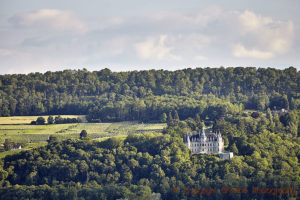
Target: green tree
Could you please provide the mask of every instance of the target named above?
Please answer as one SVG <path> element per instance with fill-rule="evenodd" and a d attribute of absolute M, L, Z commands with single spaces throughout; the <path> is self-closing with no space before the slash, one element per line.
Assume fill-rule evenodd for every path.
<path fill-rule="evenodd" d="M 236 155 L 238 155 L 239 152 L 237 147 L 235 143 L 234 142 L 232 146 L 231 144 L 230 150 Z"/>
<path fill-rule="evenodd" d="M 171 110 L 168 115 L 168 123 L 167 121 L 168 126 L 174 126 L 174 121 Z"/>
<path fill-rule="evenodd" d="M 53 116 L 49 116 L 47 120 L 48 122 L 48 124 L 53 124 L 54 123 L 54 119 Z"/>
<path fill-rule="evenodd" d="M 174 120 L 178 122 L 179 120 L 180 122 L 180 120 L 177 110 L 175 110 L 174 113 Z"/>
<path fill-rule="evenodd" d="M 86 130 L 82 130 L 80 134 L 80 139 L 87 139 L 88 135 Z"/>
<path fill-rule="evenodd" d="M 267 110 L 266 116 L 269 121 L 269 127 L 268 125 L 269 130 L 274 131 L 275 127 L 274 121 L 273 120 L 273 116 L 271 111 L 269 107 Z"/>
<path fill-rule="evenodd" d="M 48 143 L 49 144 L 57 143 L 58 141 L 57 137 L 56 137 L 52 135 L 50 135 L 48 141 L 47 139 Z"/>
<path fill-rule="evenodd" d="M 164 113 L 161 115 L 160 122 L 162 123 L 166 123 L 167 121 L 167 117 L 166 113 Z"/>
<path fill-rule="evenodd" d="M 4 150 L 7 151 L 11 150 L 13 148 L 13 144 L 15 144 L 10 140 L 12 139 L 5 139 L 4 146 Z"/>
<path fill-rule="evenodd" d="M 44 125 L 45 123 L 45 118 L 43 117 L 38 117 L 36 121 L 37 123 L 37 125 Z"/>

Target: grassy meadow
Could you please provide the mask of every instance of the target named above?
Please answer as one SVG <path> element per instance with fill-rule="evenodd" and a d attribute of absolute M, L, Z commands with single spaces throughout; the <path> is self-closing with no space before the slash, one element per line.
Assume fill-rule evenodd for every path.
<path fill-rule="evenodd" d="M 44 117 L 46 121 L 48 117 L 48 115 L 46 116 L 22 116 L 4 117 L 0 117 L 0 124 L 3 125 L 21 124 L 30 124 L 32 120 L 33 121 L 37 120 L 38 117 Z M 61 115 L 62 118 L 79 118 L 84 122 L 86 121 L 85 116 L 86 115 Z M 54 118 L 57 115 L 53 115 Z"/>

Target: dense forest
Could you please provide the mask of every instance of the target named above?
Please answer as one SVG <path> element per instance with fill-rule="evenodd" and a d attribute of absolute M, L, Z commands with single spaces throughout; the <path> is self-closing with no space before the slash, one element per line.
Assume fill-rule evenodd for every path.
<path fill-rule="evenodd" d="M 153 134 L 132 134 L 125 139 L 111 138 L 101 142 L 90 140 L 85 138 L 60 142 L 54 139 L 50 139 L 47 146 L 6 157 L 0 163 L 0 199 L 112 199 L 216 199 L 267 199 L 296 197 L 300 182 L 298 160 L 300 147 L 299 142 L 292 139 L 282 139 L 283 135 L 265 131 L 258 135 L 243 135 L 243 137 L 232 137 L 230 148 L 235 150 L 236 156 L 231 160 L 221 160 L 215 155 L 191 155 L 191 153 L 183 143 L 180 137 L 172 136 L 167 129 L 165 135 Z"/>
<path fill-rule="evenodd" d="M 68 70 L 57 72 L 38 73 L 5 75 L 0 75 L 0 116 L 33 115 L 86 114 L 89 121 L 113 121 L 136 120 L 147 122 L 160 120 L 162 114 L 177 109 L 180 119 L 185 119 L 189 117 L 193 117 L 198 113 L 203 120 L 209 112 L 208 108 L 212 106 L 219 106 L 227 112 L 238 112 L 243 109 L 252 109 L 264 111 L 268 108 L 272 110 L 287 109 L 297 109 L 300 105 L 299 92 L 300 72 L 292 67 L 282 70 L 267 68 L 268 69 L 251 67 L 225 68 L 208 68 L 186 69 L 174 71 L 158 70 L 122 72 L 112 72 L 108 69 L 91 72 L 84 70 Z"/>

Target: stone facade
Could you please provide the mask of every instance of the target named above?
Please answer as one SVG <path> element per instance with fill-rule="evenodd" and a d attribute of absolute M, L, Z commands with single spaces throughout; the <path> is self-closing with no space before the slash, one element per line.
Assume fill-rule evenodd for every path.
<path fill-rule="evenodd" d="M 202 154 L 215 153 L 223 153 L 224 151 L 224 142 L 220 133 L 215 133 L 209 132 L 211 133 L 205 133 L 205 131 L 203 127 L 201 132 L 195 132 L 188 134 L 185 135 L 185 139 L 184 141 L 188 148 L 191 150 L 193 154 L 198 154 L 198 153 Z"/>

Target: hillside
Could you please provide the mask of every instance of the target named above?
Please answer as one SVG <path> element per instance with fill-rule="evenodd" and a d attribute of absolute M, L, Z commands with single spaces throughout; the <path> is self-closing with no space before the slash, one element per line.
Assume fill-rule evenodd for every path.
<path fill-rule="evenodd" d="M 38 73 L 5 75 L 0 76 L 1 116 L 20 115 L 15 119 L 21 119 L 23 115 L 85 115 L 89 123 L 29 125 L 0 125 L 0 142 L 5 138 L 28 142 L 28 137 L 33 141 L 44 141 L 42 146 L 38 144 L 28 151 L 3 152 L 6 156 L 0 160 L 0 199 L 138 199 L 146 200 L 175 199 L 298 199 L 300 189 L 300 170 L 299 166 L 300 152 L 300 72 L 292 67 L 283 70 L 247 68 L 189 69 L 173 71 L 158 70 L 123 72 L 112 72 L 107 69 L 91 72 L 86 70 Z M 225 151 L 235 153 L 231 160 L 222 160 L 215 154 L 192 154 L 183 142 L 184 134 L 200 130 L 204 127 L 222 133 Z M 86 130 L 85 136 L 81 137 L 82 130 Z"/>
<path fill-rule="evenodd" d="M 167 113 L 171 110 L 177 110 L 181 119 L 185 119 L 189 117 L 194 117 L 197 112 L 205 119 L 207 109 L 210 105 L 219 104 L 223 107 L 242 107 L 246 109 L 253 109 L 263 111 L 269 107 L 273 110 L 284 108 L 289 109 L 296 109 L 300 106 L 299 93 L 300 72 L 292 67 L 282 70 L 269 68 L 267 69 L 250 67 L 246 68 L 239 67 L 237 68 L 207 68 L 187 69 L 174 71 L 158 70 L 122 72 L 112 72 L 108 69 L 91 72 L 85 70 L 67 70 L 58 72 L 32 73 L 25 75 L 20 74 L 6 75 L 0 75 L 0 116 L 31 115 L 87 115 L 89 121 L 103 122 L 136 120 L 145 121 L 158 121 L 163 113 Z"/>
<path fill-rule="evenodd" d="M 51 142 L 46 146 L 33 150 L 6 157 L 1 163 L 1 170 L 0 183 L 5 187 L 0 190 L 0 199 L 117 199 L 123 198 L 132 199 L 149 199 L 154 196 L 159 196 L 163 199 L 197 199 L 201 198 L 210 199 L 251 199 L 255 198 L 264 199 L 296 197 L 296 191 L 299 191 L 299 169 L 296 155 L 299 154 L 299 143 L 291 140 L 282 140 L 278 135 L 267 133 L 256 136 L 245 136 L 236 140 L 240 153 L 232 160 L 221 160 L 215 155 L 192 155 L 180 138 L 168 135 L 150 134 L 129 135 L 125 140 L 120 138 L 113 138 L 100 142 L 88 140 L 67 140 L 63 142 Z M 264 192 L 253 191 L 253 188 L 280 188 L 288 189 L 287 193 L 280 190 Z M 249 149 L 249 152 L 242 149 Z"/>

